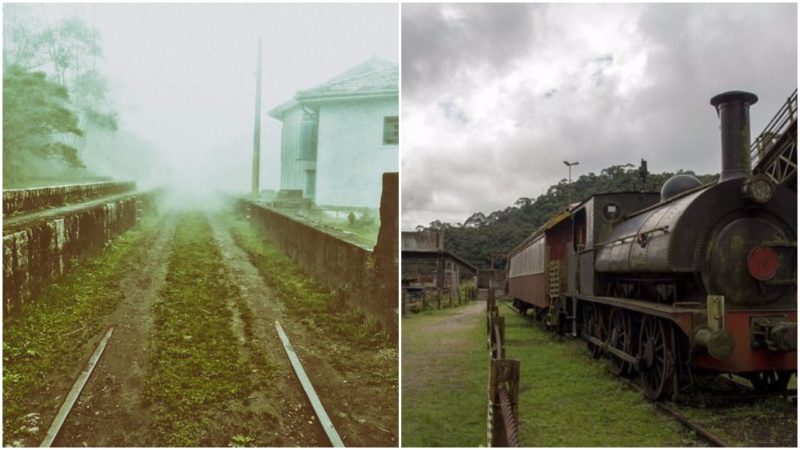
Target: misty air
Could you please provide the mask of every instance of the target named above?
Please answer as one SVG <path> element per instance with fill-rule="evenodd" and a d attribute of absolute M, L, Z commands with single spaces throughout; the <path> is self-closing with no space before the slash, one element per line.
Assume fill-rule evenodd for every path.
<path fill-rule="evenodd" d="M 4 4 L 3 9 L 3 379 L 3 446 L 398 446 L 397 272 L 399 119 L 398 104 L 398 9 L 397 5 L 175 4 Z"/>

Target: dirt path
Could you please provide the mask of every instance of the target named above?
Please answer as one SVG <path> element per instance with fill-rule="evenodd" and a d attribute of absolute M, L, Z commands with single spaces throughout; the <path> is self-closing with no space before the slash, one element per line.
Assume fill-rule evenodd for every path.
<path fill-rule="evenodd" d="M 149 409 L 143 403 L 143 382 L 147 368 L 147 354 L 148 336 L 152 323 L 151 307 L 157 297 L 166 276 L 171 241 L 175 233 L 176 216 L 172 214 L 162 219 L 158 233 L 145 252 L 139 253 L 138 270 L 127 274 L 120 284 L 124 297 L 117 309 L 105 321 L 104 328 L 115 325 L 115 331 L 102 357 L 54 444 L 56 446 L 75 447 L 82 446 L 103 447 L 124 446 L 131 447 L 147 445 Z"/>
<path fill-rule="evenodd" d="M 404 332 L 403 363 L 403 390 L 412 389 L 422 384 L 427 383 L 431 372 L 438 372 L 440 376 L 451 371 L 446 367 L 440 365 L 441 357 L 453 355 L 462 350 L 464 332 L 475 326 L 476 321 L 481 320 L 485 312 L 486 305 L 482 302 L 473 302 L 463 307 L 447 310 L 445 315 L 415 318 L 412 317 L 414 333 L 429 336 L 430 340 L 424 346 L 412 345 L 406 345 L 406 336 Z"/>
<path fill-rule="evenodd" d="M 486 389 L 488 378 L 488 358 L 485 343 L 485 302 L 477 301 L 461 307 L 434 311 L 429 311 L 404 318 L 402 325 L 403 344 L 402 353 L 402 446 L 407 447 L 476 447 L 485 445 Z"/>
<path fill-rule="evenodd" d="M 270 424 L 278 441 L 283 446 L 297 445 L 302 446 L 326 446 L 330 445 L 311 408 L 300 385 L 297 381 L 274 327 L 275 319 L 285 323 L 282 304 L 276 300 L 272 292 L 264 283 L 258 271 L 250 262 L 246 253 L 235 244 L 226 225 L 218 215 L 209 214 L 208 219 L 231 279 L 238 288 L 241 297 L 249 311 L 243 311 L 235 304 L 230 304 L 236 318 L 234 327 L 240 340 L 244 345 L 246 338 L 242 318 L 243 314 L 252 313 L 251 323 L 254 343 L 263 353 L 273 369 L 269 390 L 263 390 L 253 393 L 248 407 L 255 416 L 268 411 L 275 411 L 280 423 Z M 253 358 L 253 351 L 243 345 L 241 350 Z"/>

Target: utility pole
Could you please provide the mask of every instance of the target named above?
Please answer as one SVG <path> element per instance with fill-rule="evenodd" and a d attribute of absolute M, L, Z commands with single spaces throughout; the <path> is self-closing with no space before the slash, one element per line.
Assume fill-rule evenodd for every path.
<path fill-rule="evenodd" d="M 254 130 L 252 173 L 252 196 L 259 196 L 260 160 L 260 146 L 261 124 L 261 101 L 262 67 L 262 40 L 259 36 L 258 41 L 257 72 L 256 79 L 255 125 Z"/>
<path fill-rule="evenodd" d="M 572 166 L 576 166 L 580 163 L 577 161 L 573 162 L 563 161 L 563 162 L 568 168 L 568 207 L 570 207 L 572 202 L 571 201 L 572 188 L 571 179 L 571 170 Z"/>

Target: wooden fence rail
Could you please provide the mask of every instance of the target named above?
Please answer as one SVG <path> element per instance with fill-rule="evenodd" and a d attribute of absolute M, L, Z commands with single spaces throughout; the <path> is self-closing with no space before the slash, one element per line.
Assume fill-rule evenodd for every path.
<path fill-rule="evenodd" d="M 505 318 L 499 315 L 495 297 L 494 290 L 490 288 L 487 301 L 487 343 L 490 365 L 490 375 L 488 387 L 487 432 L 487 447 L 519 447 L 518 430 L 519 426 L 518 409 L 520 361 L 505 358 Z"/>

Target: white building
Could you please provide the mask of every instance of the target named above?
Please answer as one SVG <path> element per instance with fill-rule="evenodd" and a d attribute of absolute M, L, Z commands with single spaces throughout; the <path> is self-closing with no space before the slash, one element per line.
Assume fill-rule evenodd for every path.
<path fill-rule="evenodd" d="M 383 172 L 398 172 L 398 147 L 399 133 L 398 110 L 398 65 L 378 58 L 373 58 L 315 87 L 299 91 L 293 98 L 270 111 L 269 115 L 283 122 L 281 152 L 281 190 L 302 190 L 304 198 L 310 198 L 317 206 L 336 207 L 378 208 L 380 204 Z"/>

